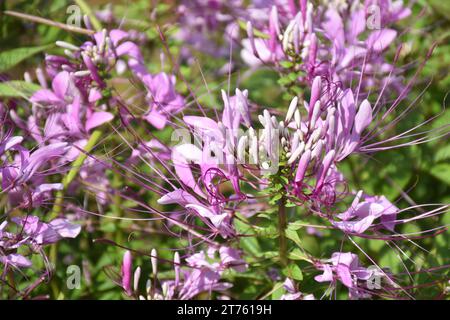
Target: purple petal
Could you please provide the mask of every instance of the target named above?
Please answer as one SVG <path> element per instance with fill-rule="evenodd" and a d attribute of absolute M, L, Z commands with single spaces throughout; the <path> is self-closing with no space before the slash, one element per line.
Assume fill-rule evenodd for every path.
<path fill-rule="evenodd" d="M 26 162 L 23 170 L 22 175 L 20 178 L 20 182 L 22 183 L 28 180 L 37 171 L 40 166 L 44 164 L 51 159 L 60 156 L 66 152 L 67 148 L 67 143 L 63 142 L 59 143 L 55 143 L 41 148 L 31 154 L 29 158 Z"/>
<path fill-rule="evenodd" d="M 132 292 L 131 286 L 132 268 L 132 259 L 131 252 L 127 250 L 124 254 L 121 272 L 122 272 L 122 286 L 125 291 L 126 291 L 127 295 L 131 296 Z"/>
<path fill-rule="evenodd" d="M 398 33 L 394 30 L 390 29 L 384 29 L 382 30 L 378 30 L 371 33 L 366 41 L 367 47 L 372 50 L 376 52 L 380 52 L 387 48 L 393 41 L 396 37 Z"/>
<path fill-rule="evenodd" d="M 371 123 L 372 119 L 372 109 L 368 100 L 364 100 L 361 104 L 355 118 L 354 131 L 355 129 L 356 134 L 361 135 L 362 131 Z"/>
<path fill-rule="evenodd" d="M 295 182 L 298 183 L 302 182 L 305 175 L 306 170 L 309 164 L 311 157 L 311 151 L 309 148 L 301 157 L 299 162 L 295 178 Z"/>
<path fill-rule="evenodd" d="M 17 267 L 30 267 L 32 266 L 32 262 L 28 259 L 19 254 L 11 254 L 4 256 L 0 257 L 0 262 L 6 265 L 11 265 Z"/>
<path fill-rule="evenodd" d="M 67 71 L 63 71 L 59 73 L 58 73 L 52 82 L 52 87 L 54 94 L 60 98 L 60 100 L 64 100 L 68 90 L 70 82 L 70 76 L 68 72 Z"/>
<path fill-rule="evenodd" d="M 86 131 L 90 131 L 90 130 L 99 126 L 107 122 L 111 121 L 114 117 L 111 113 L 101 111 L 103 112 L 95 112 L 89 116 L 86 122 L 85 127 Z"/>
<path fill-rule="evenodd" d="M 336 272 L 340 280 L 346 287 L 350 288 L 354 287 L 354 286 L 351 274 L 348 266 L 340 264 L 336 266 Z"/>
<path fill-rule="evenodd" d="M 332 267 L 327 264 L 325 264 L 324 266 L 323 264 L 324 273 L 321 275 L 315 276 L 315 278 L 314 279 L 319 282 L 329 282 L 333 281 L 333 273 L 331 268 Z"/>
<path fill-rule="evenodd" d="M 346 232 L 360 234 L 364 233 L 372 224 L 375 219 L 375 217 L 370 215 L 360 220 L 352 221 L 343 221 L 335 222 L 337 221 L 332 222 L 333 225 L 342 230 Z"/>
<path fill-rule="evenodd" d="M 157 129 L 163 129 L 165 126 L 167 122 L 167 117 L 159 112 L 155 110 L 153 110 L 147 114 L 144 118 L 152 125 Z"/>
<path fill-rule="evenodd" d="M 162 205 L 166 204 L 170 204 L 177 203 L 183 206 L 184 206 L 190 203 L 193 204 L 200 204 L 196 198 L 192 195 L 185 191 L 181 189 L 176 190 L 166 194 L 156 201 Z"/>
<path fill-rule="evenodd" d="M 175 147 L 172 153 L 172 160 L 174 164 L 175 170 L 178 176 L 183 183 L 194 190 L 200 195 L 204 194 L 203 193 L 197 184 L 197 183 L 193 176 L 190 166 L 189 161 L 194 161 L 194 163 L 200 164 L 202 157 L 202 151 L 197 147 L 191 144 L 178 145 L 180 146 Z"/>
<path fill-rule="evenodd" d="M 81 226 L 76 224 L 74 224 L 65 219 L 53 219 L 49 224 L 50 227 L 54 230 L 63 238 L 76 238 L 80 232 L 81 230 Z"/>
<path fill-rule="evenodd" d="M 34 103 L 41 103 L 56 104 L 61 102 L 61 98 L 60 98 L 54 94 L 51 90 L 45 89 L 41 89 L 36 92 L 31 96 L 30 101 Z"/>

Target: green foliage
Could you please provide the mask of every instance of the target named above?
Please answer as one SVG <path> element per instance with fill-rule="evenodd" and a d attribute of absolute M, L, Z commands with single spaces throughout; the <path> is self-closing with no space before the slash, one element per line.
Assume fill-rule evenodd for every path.
<path fill-rule="evenodd" d="M 326 287 L 321 287 L 312 279 L 317 272 L 311 270 L 312 256 L 327 259 L 342 243 L 342 250 L 358 253 L 365 265 L 373 264 L 369 257 L 392 272 L 406 274 L 404 278 L 409 279 L 405 269 L 418 271 L 410 277 L 422 283 L 442 282 L 448 275 L 448 270 L 441 273 L 418 272 L 438 266 L 448 265 L 450 231 L 443 232 L 432 238 L 393 242 L 380 239 L 359 239 L 331 229 L 329 223 L 311 214 L 311 209 L 287 198 L 285 207 L 288 223 L 284 234 L 287 239 L 287 265 L 280 265 L 278 218 L 277 206 L 284 198 L 289 181 L 283 174 L 284 161 L 280 162 L 280 174 L 268 178 L 269 187 L 260 195 L 261 210 L 250 216 L 237 212 L 232 219 L 239 236 L 238 246 L 243 252 L 249 267 L 247 272 L 228 272 L 223 278 L 234 283 L 230 293 L 233 298 L 254 299 L 279 299 L 285 292 L 283 281 L 286 276 L 296 280 L 302 292 L 323 293 Z M 116 197 L 106 206 L 99 204 L 95 194 L 87 192 L 84 197 L 71 194 L 69 189 L 59 193 L 59 197 L 72 197 L 88 211 L 99 213 L 89 222 L 97 226 L 93 232 L 83 232 L 79 238 L 62 243 L 55 258 L 58 263 L 54 280 L 39 287 L 36 292 L 40 294 L 51 292 L 52 298 L 69 299 L 123 299 L 122 290 L 112 280 L 118 275 L 123 250 L 113 245 L 94 241 L 94 239 L 112 239 L 120 245 L 129 246 L 146 254 L 153 248 L 190 247 L 191 240 L 165 233 L 166 227 L 159 221 L 140 221 L 134 230 L 128 222 L 117 219 L 129 208 L 135 218 L 153 218 L 145 208 L 148 204 L 158 207 L 156 194 L 144 189 L 142 185 L 107 170 L 108 178 L 115 183 L 114 187 L 126 194 L 133 192 L 144 200 L 139 204 L 131 195 L 127 200 Z M 173 37 L 180 29 L 174 22 L 172 3 L 160 2 L 154 8 L 149 1 L 119 1 L 113 7 L 114 13 L 120 17 L 126 14 L 125 28 L 143 30 L 150 40 L 142 49 L 151 72 L 178 73 L 168 54 L 163 48 L 155 24 L 161 25 L 168 37 L 167 45 L 175 60 L 180 61 L 179 72 L 187 81 L 178 80 L 177 89 L 189 98 L 188 111 L 195 110 L 188 85 L 193 90 L 199 103 L 208 111 L 222 108 L 219 89 L 226 89 L 229 80 L 231 93 L 236 87 L 249 90 L 249 98 L 256 105 L 251 108 L 272 107 L 283 113 L 294 95 L 302 98 L 308 95 L 309 89 L 298 86 L 298 79 L 305 74 L 296 69 L 296 57 L 292 55 L 275 68 L 262 68 L 241 73 L 232 71 L 230 76 L 222 70 L 229 58 L 208 56 L 193 49 L 193 60 L 182 59 L 182 50 L 191 49 Z M 417 203 L 450 203 L 450 147 L 448 135 L 424 144 L 366 155 L 353 155 L 338 165 L 348 180 L 346 193 L 363 189 L 367 194 L 384 195 L 401 209 Z M 424 95 L 416 101 L 413 111 L 395 126 L 371 141 L 375 142 L 402 132 L 437 115 L 436 121 L 422 126 L 420 131 L 435 130 L 450 123 L 447 94 L 450 84 L 449 1 L 420 1 L 413 9 L 419 12 L 425 5 L 428 11 L 424 17 L 413 22 L 412 30 L 421 30 L 423 34 L 411 32 L 402 35 L 398 40 L 408 45 L 397 62 L 401 66 L 406 66 L 404 75 L 407 79 L 417 70 L 417 61 L 422 61 L 429 48 L 438 40 L 438 45 L 414 86 L 410 96 L 413 100 L 429 84 Z M 1 15 L 0 71 L 13 79 L 23 79 L 23 67 L 27 66 L 31 70 L 39 65 L 34 57 L 46 50 L 54 50 L 51 45 L 41 45 L 63 39 L 77 44 L 87 40 L 82 36 L 68 33 L 53 27 L 32 24 Z M 61 21 L 66 18 L 66 8 L 70 1 L 32 1 L 8 2 L 5 9 L 32 12 Z M 123 140 L 105 124 L 88 145 L 86 150 L 112 150 L 125 159 L 131 155 Z M 40 86 L 19 80 L 0 82 L 0 99 L 7 101 L 17 98 L 29 98 Z M 420 236 L 422 232 L 436 226 L 450 226 L 448 213 L 396 227 L 398 233 Z M 83 279 L 80 290 L 69 290 L 65 285 L 67 267 L 72 264 L 83 266 Z M 135 129 L 146 142 L 155 137 L 168 142 L 172 133 L 170 129 L 156 130 L 149 126 Z M 74 183 L 86 156 L 80 156 L 67 171 L 64 182 L 66 189 L 70 183 Z M 419 299 L 437 296 L 443 289 L 438 285 L 415 290 Z M 150 176 L 151 168 L 147 164 L 129 168 L 140 173 L 142 181 L 154 182 Z M 135 254 L 135 265 L 142 264 L 145 278 L 151 273 L 149 258 Z M 128 93 L 136 84 L 121 80 L 121 84 L 114 84 L 114 94 Z M 171 277 L 173 270 L 171 264 L 161 264 L 161 277 Z M 407 210 L 398 218 L 405 219 L 418 215 L 421 211 Z M 171 250 L 160 250 L 161 258 L 173 259 Z M 92 18 L 92 11 L 85 1 L 77 1 Z M 124 130 L 120 132 L 127 141 L 132 141 L 132 136 Z M 265 38 L 269 36 L 254 28 L 255 36 Z M 131 106 L 142 113 L 140 100 Z M 405 110 L 411 101 L 404 101 L 398 110 Z M 232 60 L 239 66 L 239 55 L 232 55 Z M 24 273 L 32 280 L 34 270 L 28 270 Z M 147 12 L 154 12 L 155 21 L 148 19 Z M 245 22 L 240 21 L 241 32 L 245 32 Z M 368 97 L 373 104 L 376 99 L 375 93 Z M 160 62 L 160 55 L 164 51 L 164 66 Z M 257 123 L 256 113 L 251 112 L 252 120 Z M 39 208 L 38 214 L 46 213 L 45 208 Z M 36 258 L 36 268 L 43 267 Z M 276 276 L 269 275 L 267 271 L 274 271 Z M 349 203 L 342 203 L 342 211 Z M 390 107 L 387 101 L 382 108 Z"/>
<path fill-rule="evenodd" d="M 43 45 L 45 46 L 32 47 L 28 47 L 18 48 L 1 52 L 0 55 L 0 72 L 6 71 L 16 66 L 21 62 L 38 53 L 50 48 L 50 45 Z"/>
<path fill-rule="evenodd" d="M 7 98 L 27 98 L 31 96 L 35 92 L 41 88 L 37 84 L 29 83 L 24 81 L 20 81 L 14 80 L 16 81 L 9 81 L 0 83 L 0 97 Z"/>

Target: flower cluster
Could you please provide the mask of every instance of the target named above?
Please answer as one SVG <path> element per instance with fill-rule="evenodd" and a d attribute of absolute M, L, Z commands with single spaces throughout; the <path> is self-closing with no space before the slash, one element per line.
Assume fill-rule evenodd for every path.
<path fill-rule="evenodd" d="M 390 133 L 412 109 L 411 105 L 401 109 L 413 82 L 405 83 L 402 69 L 395 66 L 399 53 L 394 44 L 400 33 L 396 23 L 410 16 L 411 10 L 400 1 L 255 1 L 182 1 L 176 8 L 178 31 L 167 37 L 165 28 L 155 28 L 165 51 L 161 68 L 150 65 L 144 48 L 154 40 L 144 39 L 146 34 L 118 29 L 95 31 L 87 18 L 86 25 L 91 38 L 79 45 L 61 41 L 55 42 L 61 55 L 45 54 L 45 66 L 25 75 L 25 83 L 38 88 L 29 96 L 2 99 L 0 103 L 0 162 L 1 202 L 5 207 L 0 226 L 0 262 L 4 267 L 0 279 L 26 298 L 30 291 L 16 288 L 6 278 L 21 268 L 39 268 L 30 257 L 38 252 L 47 266 L 49 261 L 44 247 L 85 232 L 99 244 L 103 242 L 125 250 L 116 282 L 126 299 L 158 300 L 208 298 L 234 298 L 234 289 L 240 278 L 254 279 L 261 289 L 270 292 L 256 295 L 291 300 L 307 300 L 330 296 L 342 286 L 350 299 L 411 296 L 408 290 L 402 288 L 395 274 L 385 269 L 361 248 L 366 241 L 382 240 L 406 256 L 399 244 L 434 235 L 442 226 L 411 234 L 401 233 L 402 225 L 425 219 L 428 223 L 447 211 L 449 205 L 434 204 L 418 205 L 408 198 L 409 208 L 354 181 L 344 165 L 355 156 L 372 157 L 378 152 L 415 145 L 448 135 L 448 125 L 432 130 L 421 129 L 427 122 Z M 242 83 L 231 90 L 231 70 L 247 66 L 253 72 L 270 68 L 291 82 L 278 81 L 290 98 L 284 104 L 274 108 L 260 106 Z M 204 73 L 192 76 L 184 67 L 192 67 L 195 49 L 210 56 L 230 58 L 228 87 L 219 85 L 221 102 L 209 88 Z M 324 253 L 308 246 L 297 231 L 305 228 L 308 238 L 332 240 Z M 111 9 L 95 13 L 100 21 L 113 25 L 118 22 Z M 195 93 L 192 82 L 198 78 L 204 82 L 211 101 Z M 152 234 L 151 254 L 137 247 L 146 233 Z M 152 271 L 144 276 L 148 257 Z M 173 55 L 173 46 L 181 42 L 183 46 Z M 166 242 L 155 241 L 154 233 Z M 132 266 L 136 258 L 140 266 Z"/>

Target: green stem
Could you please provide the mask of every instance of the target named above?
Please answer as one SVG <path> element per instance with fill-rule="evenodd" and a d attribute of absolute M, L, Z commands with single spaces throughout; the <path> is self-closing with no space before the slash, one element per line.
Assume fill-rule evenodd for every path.
<path fill-rule="evenodd" d="M 286 232 L 287 225 L 286 206 L 285 208 L 286 200 L 283 196 L 279 201 L 278 218 L 278 223 L 279 245 L 279 249 L 280 261 L 283 266 L 287 266 L 287 240 L 285 232 Z"/>
<path fill-rule="evenodd" d="M 95 15 L 87 3 L 83 0 L 75 0 L 75 2 L 81 9 L 89 18 L 89 19 L 92 24 L 92 25 L 96 31 L 100 31 L 102 30 L 102 26 L 98 19 L 97 19 Z"/>
<path fill-rule="evenodd" d="M 361 189 L 361 182 L 358 174 L 354 163 L 352 158 L 350 157 L 349 156 L 348 161 L 349 167 L 351 171 L 352 177 L 354 181 L 355 185 L 358 189 L 358 190 Z"/>
<path fill-rule="evenodd" d="M 50 216 L 51 219 L 55 218 L 61 213 L 64 195 L 66 190 L 70 184 L 75 178 L 84 162 L 87 158 L 87 153 L 91 151 L 95 147 L 103 132 L 99 130 L 95 130 L 91 135 L 83 151 L 72 164 L 71 168 L 67 175 L 62 179 L 63 189 L 57 192 L 56 197 Z M 58 244 L 56 243 L 51 245 L 49 250 L 49 259 L 53 266 L 56 271 L 57 256 L 58 254 L 57 248 Z M 58 285 L 55 279 L 52 279 L 51 283 L 51 287 L 53 292 L 54 298 L 57 299 L 59 295 L 59 290 Z"/>
<path fill-rule="evenodd" d="M 84 148 L 84 150 L 72 164 L 71 168 L 67 175 L 63 179 L 62 183 L 63 185 L 63 189 L 57 192 L 55 201 L 52 210 L 50 214 L 50 218 L 54 218 L 58 216 L 62 209 L 62 204 L 64 196 L 65 191 L 72 181 L 74 180 L 87 157 L 87 153 L 91 151 L 95 147 L 103 132 L 99 130 L 95 130 L 92 134 Z"/>
<path fill-rule="evenodd" d="M 113 215 L 116 217 L 121 217 L 123 216 L 122 203 L 122 199 L 119 192 L 118 192 L 114 195 L 113 200 L 114 205 L 113 208 Z M 120 190 L 120 189 L 122 185 L 121 181 L 121 177 L 118 173 L 114 173 L 113 180 L 113 187 L 117 189 L 115 190 Z M 122 243 L 123 241 L 123 233 L 119 231 L 115 233 L 115 239 L 117 243 Z M 119 225 L 123 222 L 119 220 Z"/>

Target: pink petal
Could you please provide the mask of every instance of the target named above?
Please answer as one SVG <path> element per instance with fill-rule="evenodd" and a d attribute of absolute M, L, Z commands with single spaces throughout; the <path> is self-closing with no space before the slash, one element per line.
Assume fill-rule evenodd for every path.
<path fill-rule="evenodd" d="M 372 224 L 375 219 L 375 217 L 370 215 L 360 220 L 350 221 L 343 221 L 335 222 L 337 221 L 332 222 L 333 225 L 338 228 L 346 232 L 360 234 L 364 233 Z"/>
<path fill-rule="evenodd" d="M 52 82 L 52 88 L 54 93 L 62 100 L 64 100 L 68 90 L 70 82 L 70 76 L 68 72 L 67 71 L 63 71 L 59 73 L 58 73 Z"/>
<path fill-rule="evenodd" d="M 175 170 L 178 176 L 183 183 L 189 187 L 194 190 L 200 195 L 204 194 L 203 193 L 197 184 L 197 183 L 193 176 L 190 166 L 189 161 L 194 161 L 194 163 L 200 164 L 202 156 L 202 151 L 194 145 L 190 144 L 185 144 L 174 147 L 172 154 L 172 160 L 174 164 Z"/>
<path fill-rule="evenodd" d="M 378 30 L 371 33 L 366 41 L 367 47 L 372 50 L 376 52 L 380 52 L 387 48 L 393 41 L 396 37 L 398 33 L 394 30 L 390 29 L 384 29 L 382 30 Z"/>
<path fill-rule="evenodd" d="M 357 113 L 355 117 L 354 129 L 356 133 L 356 134 L 361 135 L 362 131 L 371 123 L 372 119 L 372 110 L 370 104 L 368 100 L 364 100 L 361 104 Z"/>
<path fill-rule="evenodd" d="M 213 131 L 217 131 L 220 129 L 215 121 L 211 119 L 206 117 L 192 116 L 184 116 L 183 119 L 187 124 L 192 126 L 196 128 L 202 129 L 206 131 L 210 130 Z"/>
<path fill-rule="evenodd" d="M 151 112 L 147 114 L 144 118 L 152 125 L 157 129 L 163 129 L 165 126 L 167 121 L 167 117 L 163 114 L 160 113 L 155 110 L 152 110 Z"/>
<path fill-rule="evenodd" d="M 319 282 L 331 282 L 333 279 L 333 275 L 332 270 L 330 266 L 326 264 L 326 265 L 323 266 L 324 270 L 324 273 L 321 275 L 315 276 L 315 278 L 314 279 Z"/>
<path fill-rule="evenodd" d="M 107 112 L 94 112 L 87 120 L 85 126 L 86 131 L 90 131 L 91 129 L 99 126 L 107 122 L 111 121 L 114 117 L 111 113 Z"/>
<path fill-rule="evenodd" d="M 53 219 L 49 224 L 50 227 L 58 233 L 61 237 L 66 238 L 76 238 L 80 232 L 81 230 L 81 226 L 76 224 L 74 224 L 65 219 Z"/>
<path fill-rule="evenodd" d="M 36 103 L 44 103 L 55 104 L 61 102 L 61 99 L 57 96 L 50 90 L 46 89 L 41 89 L 34 93 L 30 99 L 31 102 Z"/>
<path fill-rule="evenodd" d="M 1 262 L 6 265 L 7 264 L 12 265 L 16 267 L 30 267 L 32 266 L 32 262 L 28 259 L 19 254 L 9 254 L 0 258 L 0 262 Z"/>
<path fill-rule="evenodd" d="M 196 198 L 192 195 L 185 191 L 181 189 L 176 190 L 166 194 L 156 201 L 162 205 L 166 204 L 170 204 L 177 203 L 184 206 L 184 205 L 191 204 L 200 204 Z"/>
<path fill-rule="evenodd" d="M 301 157 L 299 163 L 296 174 L 295 178 L 295 182 L 297 183 L 302 182 L 307 168 L 309 164 L 311 157 L 311 151 L 309 148 Z"/>
<path fill-rule="evenodd" d="M 348 266 L 340 264 L 337 267 L 337 268 L 336 272 L 340 280 L 346 287 L 351 288 L 354 286 L 350 271 Z"/>

